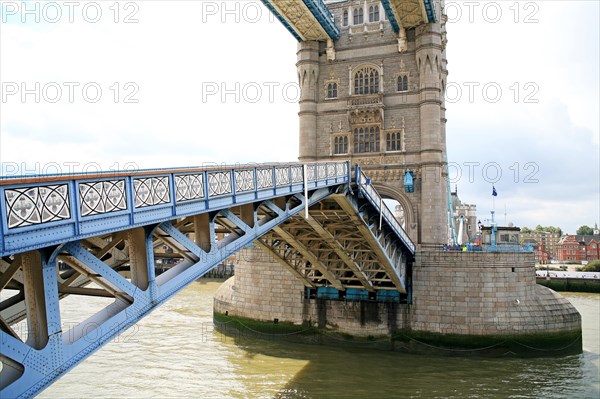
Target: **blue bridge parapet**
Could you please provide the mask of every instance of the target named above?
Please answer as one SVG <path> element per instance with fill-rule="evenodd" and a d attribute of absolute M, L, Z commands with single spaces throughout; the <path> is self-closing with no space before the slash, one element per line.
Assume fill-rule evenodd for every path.
<path fill-rule="evenodd" d="M 143 170 L 131 172 L 114 172 L 66 175 L 54 175 L 4 178 L 0 179 L 0 209 L 1 221 L 0 256 L 46 247 L 68 241 L 99 235 L 201 213 L 254 202 L 258 200 L 299 193 L 304 191 L 304 173 L 302 164 L 266 164 L 257 166 L 242 165 L 219 168 L 192 168 Z M 349 162 L 306 164 L 308 190 L 350 182 Z"/>

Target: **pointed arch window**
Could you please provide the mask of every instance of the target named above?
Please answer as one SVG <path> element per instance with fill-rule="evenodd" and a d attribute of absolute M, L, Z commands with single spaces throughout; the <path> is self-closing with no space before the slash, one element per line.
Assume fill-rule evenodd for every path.
<path fill-rule="evenodd" d="M 379 127 L 366 127 L 354 128 L 354 153 L 363 153 L 380 152 L 380 131 Z"/>
<path fill-rule="evenodd" d="M 380 18 L 379 17 L 379 5 L 373 5 L 369 7 L 369 22 L 378 22 Z"/>
<path fill-rule="evenodd" d="M 338 136 L 334 138 L 334 154 L 347 154 L 348 152 L 348 136 L 344 135 L 345 136 Z"/>
<path fill-rule="evenodd" d="M 335 83 L 328 83 L 327 88 L 327 98 L 337 98 L 338 94 L 338 87 L 337 83 L 333 82 Z"/>
<path fill-rule="evenodd" d="M 401 131 L 394 131 L 392 132 L 387 132 L 386 135 L 386 151 L 390 152 L 393 151 L 402 151 L 402 135 Z"/>
<path fill-rule="evenodd" d="M 348 26 L 348 10 L 344 10 L 343 15 L 343 26 Z"/>
<path fill-rule="evenodd" d="M 364 13 L 362 8 L 360 7 L 356 7 L 358 8 L 354 8 L 353 13 L 353 24 L 355 25 L 362 24 L 364 21 Z"/>
<path fill-rule="evenodd" d="M 408 76 L 406 75 L 399 75 L 397 81 L 397 91 L 399 92 L 403 92 L 408 91 Z"/>
<path fill-rule="evenodd" d="M 379 92 L 379 72 L 375 69 L 371 67 L 366 67 L 357 71 L 354 76 L 354 95 L 371 94 L 375 94 Z"/>

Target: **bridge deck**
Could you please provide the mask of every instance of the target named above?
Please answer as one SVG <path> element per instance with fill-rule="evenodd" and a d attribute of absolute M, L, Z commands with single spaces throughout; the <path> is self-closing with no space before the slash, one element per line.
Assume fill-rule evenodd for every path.
<path fill-rule="evenodd" d="M 323 1 L 324 0 L 261 0 L 266 6 L 282 23 L 298 41 L 313 40 L 321 40 L 323 41 L 328 39 L 337 40 L 340 33 L 335 24 L 333 16 Z"/>
<path fill-rule="evenodd" d="M 323 0 L 261 0 L 265 5 L 294 37 L 300 42 L 314 40 L 318 41 L 337 40 L 340 36 L 340 30 L 335 24 L 334 18 L 331 12 L 327 7 Z M 399 32 L 401 28 L 406 29 L 415 27 L 423 23 L 430 23 L 438 21 L 437 11 L 433 0 L 382 0 L 382 5 L 394 31 Z M 357 2 L 353 8 L 361 5 Z"/>
<path fill-rule="evenodd" d="M 2 397 L 27 397 L 35 395 L 100 347 L 237 251 L 252 244 L 268 253 L 308 287 L 373 292 L 385 291 L 406 294 L 410 289 L 407 272 L 414 256 L 414 246 L 359 168 L 352 171 L 348 162 L 330 163 L 260 165 L 202 169 L 194 168 L 115 173 L 96 175 L 41 176 L 4 179 L 0 181 L 0 211 L 2 234 L 0 268 L 0 358 L 0 393 Z M 83 321 L 73 322 L 61 313 L 60 299 L 75 294 L 81 302 L 93 297 L 103 297 L 109 302 Z M 126 267 L 131 274 L 126 278 L 119 270 Z"/>
<path fill-rule="evenodd" d="M 391 24 L 395 32 L 398 32 L 402 26 L 402 28 L 406 29 L 415 27 L 423 23 L 432 23 L 438 21 L 437 11 L 433 0 L 382 0 L 382 5 Z"/>

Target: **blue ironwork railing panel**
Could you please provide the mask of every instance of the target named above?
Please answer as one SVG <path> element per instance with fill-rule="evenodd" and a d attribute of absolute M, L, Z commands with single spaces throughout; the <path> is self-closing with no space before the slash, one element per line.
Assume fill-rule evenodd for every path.
<path fill-rule="evenodd" d="M 533 246 L 529 245 L 484 245 L 483 250 L 487 252 L 534 252 Z"/>
<path fill-rule="evenodd" d="M 362 192 L 370 201 L 375 208 L 382 214 L 383 218 L 387 223 L 395 232 L 400 238 L 413 255 L 415 252 L 415 245 L 408 236 L 391 211 L 383 201 L 383 199 L 370 183 L 370 179 L 363 173 L 359 166 L 356 166 L 355 175 L 356 182 L 358 187 Z"/>
<path fill-rule="evenodd" d="M 135 172 L 112 172 L 108 174 L 94 174 L 35 176 L 0 179 L 0 231 L 2 235 L 0 242 L 0 256 L 7 255 L 92 236 L 170 220 L 177 218 L 219 209 L 235 204 L 242 204 L 292 193 L 304 193 L 304 170 L 302 164 L 277 164 L 278 165 L 242 166 L 204 169 L 196 168 L 151 170 Z M 308 164 L 307 188 L 312 189 L 349 182 L 349 162 L 343 162 Z"/>

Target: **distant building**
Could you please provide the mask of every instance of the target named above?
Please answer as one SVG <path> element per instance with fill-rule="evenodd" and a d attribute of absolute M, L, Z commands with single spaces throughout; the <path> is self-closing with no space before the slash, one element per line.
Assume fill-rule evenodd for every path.
<path fill-rule="evenodd" d="M 405 230 L 406 227 L 406 221 L 404 212 L 404 208 L 400 205 L 396 205 L 394 215 L 400 224 Z"/>
<path fill-rule="evenodd" d="M 476 205 L 462 203 L 457 194 L 457 188 L 456 186 L 454 192 L 451 192 L 451 197 L 454 220 L 454 224 L 457 242 L 460 244 L 464 244 L 471 241 L 471 238 L 478 232 L 477 228 Z M 463 227 L 461 232 L 460 228 L 462 219 Z"/>
<path fill-rule="evenodd" d="M 512 226 L 512 222 L 507 226 L 497 226 L 495 234 L 495 242 L 496 246 L 518 246 L 520 243 L 519 238 L 520 228 Z M 491 245 L 492 241 L 491 239 L 492 235 L 492 226 L 482 226 L 481 230 L 482 232 L 482 237 L 483 245 Z"/>
<path fill-rule="evenodd" d="M 533 245 L 535 258 L 536 263 L 541 264 L 548 264 L 550 260 L 550 256 L 548 252 L 545 249 L 542 244 L 538 244 L 540 245 Z"/>
<path fill-rule="evenodd" d="M 599 260 L 600 258 L 600 235 L 566 235 L 557 243 L 557 259 L 563 261 L 573 261 L 577 262 Z"/>
<path fill-rule="evenodd" d="M 560 233 L 553 233 L 545 231 L 532 231 L 527 233 L 523 232 L 520 233 L 520 239 L 523 244 L 530 244 L 533 246 L 536 253 L 536 262 L 541 263 L 545 263 L 557 258 L 557 245 L 561 238 Z"/>

